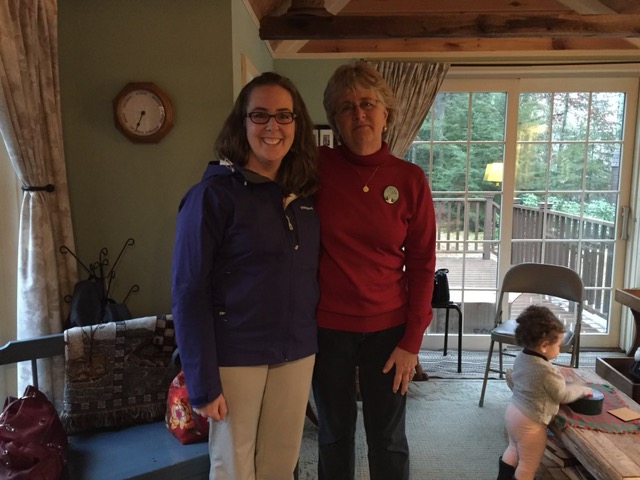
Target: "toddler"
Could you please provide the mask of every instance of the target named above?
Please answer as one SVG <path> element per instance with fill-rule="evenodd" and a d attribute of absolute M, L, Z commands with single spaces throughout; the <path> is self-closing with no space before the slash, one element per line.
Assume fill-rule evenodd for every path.
<path fill-rule="evenodd" d="M 522 312 L 516 320 L 518 324 L 515 332 L 516 342 L 524 348 L 516 357 L 512 370 L 507 373 L 507 382 L 513 394 L 505 413 L 505 424 L 510 442 L 500 459 L 498 480 L 533 480 L 546 446 L 547 434 L 547 426 L 558 412 L 560 404 L 569 403 L 581 397 L 590 397 L 594 394 L 590 388 L 576 384 L 567 384 L 558 367 L 554 366 L 551 362 L 559 354 L 565 326 L 547 307 L 532 304 Z"/>

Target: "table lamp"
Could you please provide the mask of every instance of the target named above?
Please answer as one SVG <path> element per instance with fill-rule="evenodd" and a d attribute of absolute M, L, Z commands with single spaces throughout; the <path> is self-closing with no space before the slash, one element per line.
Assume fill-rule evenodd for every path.
<path fill-rule="evenodd" d="M 503 179 L 503 162 L 493 162 L 495 163 L 490 163 L 486 165 L 485 173 L 484 174 L 483 181 L 495 183 L 496 186 L 499 186 Z"/>

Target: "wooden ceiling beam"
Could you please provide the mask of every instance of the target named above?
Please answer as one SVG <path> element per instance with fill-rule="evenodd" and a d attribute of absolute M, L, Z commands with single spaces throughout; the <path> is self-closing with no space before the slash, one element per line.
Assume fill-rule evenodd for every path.
<path fill-rule="evenodd" d="M 500 39 L 461 38 L 433 39 L 423 39 L 413 38 L 411 39 L 353 40 L 316 40 L 309 42 L 296 53 L 302 54 L 369 55 L 405 52 L 409 54 L 431 54 L 441 52 L 446 52 L 452 54 L 469 54 L 497 52 L 521 52 L 526 51 L 547 53 L 554 52 L 571 52 L 577 50 L 594 52 L 625 51 L 638 56 L 638 49 L 625 39 L 611 38 L 604 39 L 584 38 L 561 39 L 543 38 L 514 38 L 506 42 Z M 282 52 L 283 56 L 290 52 Z"/>
<path fill-rule="evenodd" d="M 640 14 L 616 14 L 588 15 L 572 14 L 550 15 L 538 14 L 524 15 L 502 14 L 469 14 L 461 13 L 454 15 L 368 16 L 343 15 L 323 17 L 319 16 L 286 14 L 278 16 L 264 16 L 260 23 L 260 38 L 264 40 L 319 40 L 344 39 L 423 38 L 523 38 L 604 37 L 633 38 L 640 37 Z"/>

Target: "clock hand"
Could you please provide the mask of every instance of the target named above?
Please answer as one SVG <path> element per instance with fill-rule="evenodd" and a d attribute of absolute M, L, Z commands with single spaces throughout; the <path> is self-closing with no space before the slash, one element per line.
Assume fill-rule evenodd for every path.
<path fill-rule="evenodd" d="M 145 114 L 145 110 L 141 111 L 139 119 L 136 125 L 135 131 L 137 131 L 139 126 L 140 126 L 142 119 Z"/>

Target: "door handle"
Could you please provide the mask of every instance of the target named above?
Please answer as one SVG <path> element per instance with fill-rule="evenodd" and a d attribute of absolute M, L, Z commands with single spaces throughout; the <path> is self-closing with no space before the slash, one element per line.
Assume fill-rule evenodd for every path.
<path fill-rule="evenodd" d="M 621 209 L 621 217 L 622 223 L 621 225 L 619 239 L 622 240 L 628 240 L 629 236 L 628 231 L 630 212 L 630 206 L 623 206 Z"/>

